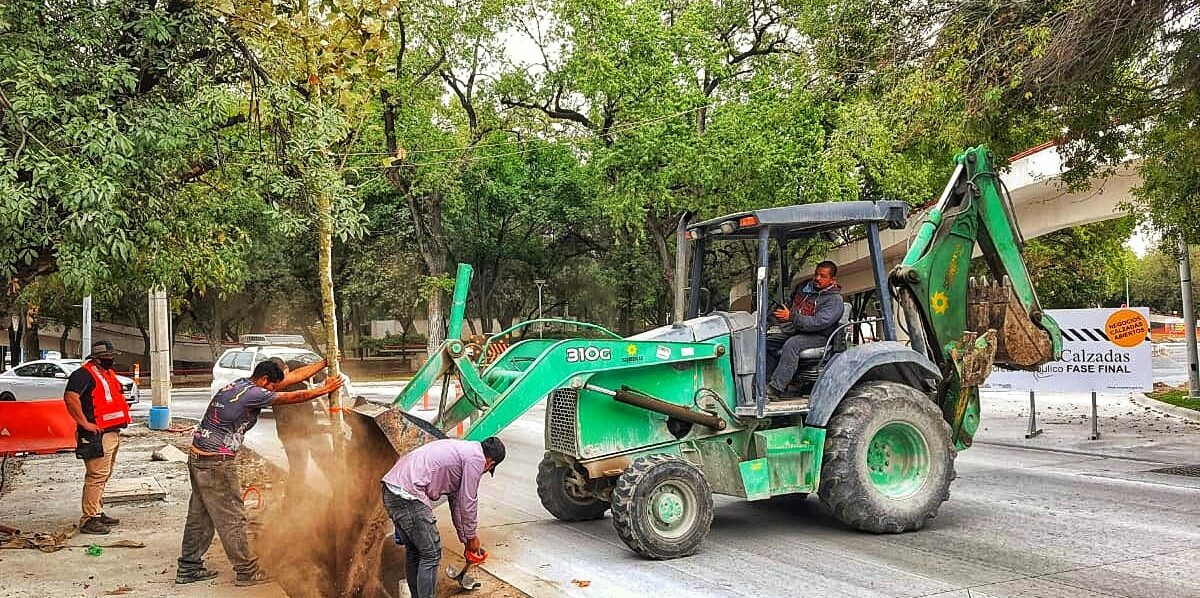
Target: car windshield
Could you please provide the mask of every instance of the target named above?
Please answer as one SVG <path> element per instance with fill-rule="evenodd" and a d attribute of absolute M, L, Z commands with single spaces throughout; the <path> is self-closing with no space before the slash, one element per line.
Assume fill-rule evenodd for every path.
<path fill-rule="evenodd" d="M 314 353 L 309 351 L 298 351 L 300 352 L 275 353 L 269 356 L 272 357 L 277 357 L 283 360 L 285 363 L 289 361 L 298 361 L 303 364 L 308 365 L 317 361 L 321 358 Z"/>
<path fill-rule="evenodd" d="M 65 372 L 69 374 L 82 366 L 82 360 L 62 360 L 56 362 Z"/>

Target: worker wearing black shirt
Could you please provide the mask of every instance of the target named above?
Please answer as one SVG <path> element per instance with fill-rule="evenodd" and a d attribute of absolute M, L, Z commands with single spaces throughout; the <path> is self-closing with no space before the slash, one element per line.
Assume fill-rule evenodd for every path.
<path fill-rule="evenodd" d="M 119 430 L 127 426 L 130 421 L 129 408 L 113 367 L 116 353 L 111 341 L 101 340 L 93 344 L 92 351 L 83 365 L 70 374 L 64 394 L 67 410 L 77 425 L 77 442 L 76 455 L 84 461 L 86 471 L 82 496 L 82 513 L 79 532 L 89 534 L 108 534 L 111 526 L 119 524 L 119 520 L 105 514 L 102 509 L 102 498 L 105 486 L 111 475 L 120 441 Z"/>

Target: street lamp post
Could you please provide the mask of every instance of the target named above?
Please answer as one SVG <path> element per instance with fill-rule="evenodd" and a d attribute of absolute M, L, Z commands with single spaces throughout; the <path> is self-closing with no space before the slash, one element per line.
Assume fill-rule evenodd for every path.
<path fill-rule="evenodd" d="M 544 285 L 548 282 L 544 279 L 535 279 L 533 283 L 537 286 L 538 292 L 538 305 L 537 318 L 540 320 L 543 316 L 543 310 L 542 293 Z M 544 324 L 539 322 L 538 327 L 539 337 L 540 339 L 543 335 Z"/>

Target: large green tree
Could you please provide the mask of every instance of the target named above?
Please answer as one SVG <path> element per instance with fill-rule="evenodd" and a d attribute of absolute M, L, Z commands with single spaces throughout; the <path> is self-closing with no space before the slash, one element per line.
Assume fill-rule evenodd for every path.
<path fill-rule="evenodd" d="M 244 126 L 248 114 L 237 110 L 236 85 L 246 79 L 231 44 L 212 17 L 187 2 L 132 4 L 81 1 L 39 2 L 16 0 L 0 5 L 0 196 L 0 270 L 6 281 L 6 299 L 38 277 L 59 271 L 66 290 L 83 295 L 104 282 L 139 280 L 146 286 L 159 283 L 174 287 L 228 285 L 245 272 L 246 236 L 268 214 L 259 197 L 208 179 L 217 167 L 223 133 Z"/>

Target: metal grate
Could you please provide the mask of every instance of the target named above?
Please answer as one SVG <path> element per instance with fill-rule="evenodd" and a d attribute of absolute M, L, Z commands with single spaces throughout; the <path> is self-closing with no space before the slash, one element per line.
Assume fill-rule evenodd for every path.
<path fill-rule="evenodd" d="M 568 455 L 575 455 L 577 450 L 576 435 L 577 407 L 578 391 L 574 389 L 561 388 L 553 391 L 550 397 L 549 406 L 549 430 L 548 445 L 549 449 Z"/>
<path fill-rule="evenodd" d="M 1150 470 L 1149 472 L 1192 477 L 1200 477 L 1200 464 L 1193 464 L 1191 465 L 1182 465 Z"/>

